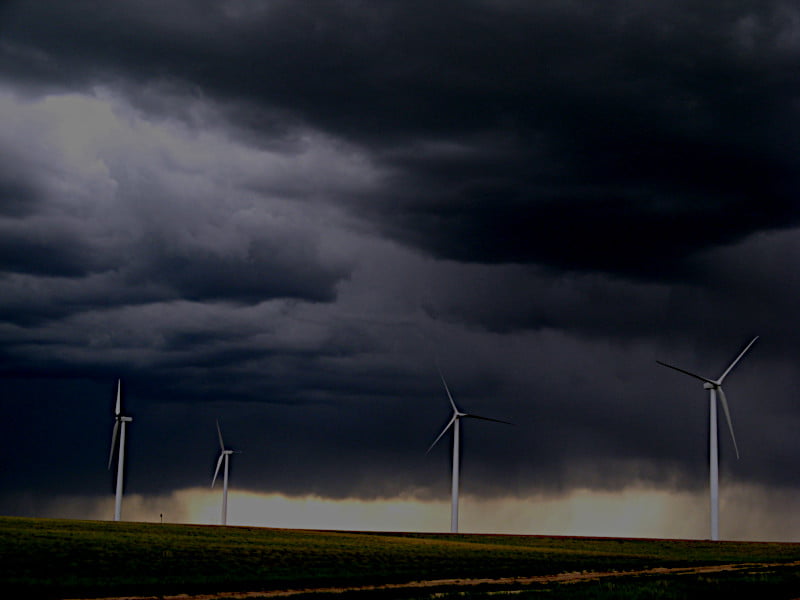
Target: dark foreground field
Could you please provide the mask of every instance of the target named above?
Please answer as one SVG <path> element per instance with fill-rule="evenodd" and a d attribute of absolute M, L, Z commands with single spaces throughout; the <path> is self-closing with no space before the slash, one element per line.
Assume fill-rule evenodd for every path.
<path fill-rule="evenodd" d="M 761 598 L 800 598 L 800 544 L 753 543 L 511 536 L 324 532 L 252 528 L 0 518 L 0 581 L 3 598 L 163 597 L 184 594 L 212 597 L 245 597 L 232 592 L 250 592 L 247 597 L 276 597 L 279 591 L 306 590 L 301 596 L 410 599 L 415 598 L 483 598 L 514 591 L 516 598 L 729 598 L 743 594 Z"/>

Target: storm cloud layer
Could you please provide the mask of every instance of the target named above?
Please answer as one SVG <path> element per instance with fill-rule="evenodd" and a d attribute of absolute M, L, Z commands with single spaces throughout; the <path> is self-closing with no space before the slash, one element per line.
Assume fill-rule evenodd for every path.
<path fill-rule="evenodd" d="M 762 338 L 730 378 L 727 391 L 743 459 L 737 462 L 721 429 L 723 478 L 768 489 L 796 490 L 798 348 L 800 129 L 800 9 L 787 2 L 735 2 L 722 7 L 693 2 L 312 2 L 7 2 L 0 6 L 0 355 L 5 454 L 18 457 L 0 475 L 6 493 L 106 494 L 112 478 L 104 471 L 116 378 L 122 378 L 131 424 L 128 489 L 147 494 L 206 484 L 216 452 L 214 419 L 219 418 L 231 444 L 246 451 L 234 465 L 237 486 L 257 491 L 336 498 L 446 497 L 447 449 L 423 453 L 447 419 L 448 404 L 436 371 L 438 363 L 464 408 L 515 422 L 514 428 L 475 422 L 465 426 L 465 490 L 487 498 L 559 492 L 578 487 L 614 491 L 636 483 L 687 491 L 707 485 L 707 402 L 701 384 L 655 364 L 658 358 L 714 378 L 756 333 Z"/>

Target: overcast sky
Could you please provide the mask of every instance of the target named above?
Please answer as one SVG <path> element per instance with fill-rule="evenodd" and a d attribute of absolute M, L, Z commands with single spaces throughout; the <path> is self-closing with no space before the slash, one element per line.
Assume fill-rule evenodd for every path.
<path fill-rule="evenodd" d="M 45 1 L 0 3 L 0 377 L 3 424 L 0 511 L 35 515 L 38 499 L 61 495 L 111 497 L 114 473 L 106 471 L 116 379 L 122 378 L 124 408 L 132 417 L 126 491 L 144 496 L 209 485 L 218 448 L 214 420 L 235 449 L 232 480 L 239 489 L 298 497 L 445 500 L 449 493 L 449 441 L 424 454 L 449 417 L 449 405 L 437 373 L 437 362 L 462 409 L 516 423 L 464 422 L 463 491 L 484 500 L 562 495 L 580 489 L 614 493 L 638 485 L 680 493 L 706 493 L 708 402 L 701 383 L 655 364 L 658 358 L 715 379 L 754 335 L 762 336 L 725 383 L 742 459 L 736 461 L 724 421 L 720 423 L 722 485 L 745 485 L 793 501 L 798 500 L 800 288 L 800 9 L 792 2 L 680 2 L 460 0 L 456 2 L 136 1 Z"/>

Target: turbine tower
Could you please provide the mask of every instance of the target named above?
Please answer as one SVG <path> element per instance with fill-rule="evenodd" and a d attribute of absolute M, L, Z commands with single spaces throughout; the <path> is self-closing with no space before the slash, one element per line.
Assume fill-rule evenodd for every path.
<path fill-rule="evenodd" d="M 448 429 L 453 428 L 452 477 L 451 500 L 451 533 L 458 533 L 458 528 L 459 476 L 460 466 L 460 420 L 463 418 L 471 418 L 507 424 L 513 424 L 509 422 L 468 413 L 460 411 L 454 401 L 444 378 L 440 370 L 439 374 L 442 381 L 452 408 L 453 414 L 450 420 L 428 449 L 428 454 L 447 431 Z"/>
<path fill-rule="evenodd" d="M 759 337 L 758 335 L 752 339 L 731 364 L 727 368 L 717 380 L 710 379 L 658 360 L 657 363 L 690 376 L 703 382 L 703 388 L 709 391 L 710 396 L 709 401 L 710 420 L 709 429 L 709 472 L 710 494 L 710 520 L 711 540 L 715 541 L 719 540 L 719 475 L 717 407 L 716 399 L 718 395 L 722 405 L 738 460 L 739 454 L 726 397 L 722 387 L 723 381 Z"/>
<path fill-rule="evenodd" d="M 220 469 L 224 460 L 223 487 L 223 496 L 221 514 L 221 524 L 226 526 L 227 520 L 227 505 L 228 485 L 229 463 L 229 458 L 235 451 L 225 448 L 223 439 L 218 421 L 216 423 L 221 451 L 217 464 L 211 487 L 213 488 Z"/>
<path fill-rule="evenodd" d="M 121 415 L 121 380 L 118 380 L 118 385 L 115 410 L 115 423 L 113 429 L 111 446 L 108 465 L 110 470 L 116 446 L 117 435 L 119 431 L 119 445 L 116 483 L 115 506 L 114 520 L 119 521 L 121 517 L 121 506 L 123 490 L 126 424 L 132 422 L 132 417 Z"/>

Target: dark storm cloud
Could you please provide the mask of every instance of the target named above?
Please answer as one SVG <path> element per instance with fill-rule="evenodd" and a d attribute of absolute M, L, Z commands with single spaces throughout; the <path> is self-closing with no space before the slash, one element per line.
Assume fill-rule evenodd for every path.
<path fill-rule="evenodd" d="M 26 182 L 18 180 L 12 173 L 2 173 L 0 176 L 0 210 L 5 217 L 18 217 L 30 213 L 33 209 L 37 196 L 36 190 Z"/>
<path fill-rule="evenodd" d="M 314 301 L 328 301 L 334 299 L 334 285 L 348 272 L 344 266 L 325 268 L 317 265 L 317 257 L 303 243 L 288 239 L 275 241 L 269 240 L 253 240 L 243 256 L 221 256 L 210 253 L 203 257 L 201 248 L 189 255 L 158 252 L 145 267 L 147 271 L 141 276 L 148 280 L 160 281 L 175 288 L 176 297 L 198 300 L 229 299 L 245 302 L 255 302 L 273 297 L 294 297 Z M 156 244 L 149 244 L 148 250 L 152 252 Z"/>
<path fill-rule="evenodd" d="M 449 405 L 434 365 L 438 363 L 463 408 L 517 423 L 511 430 L 473 421 L 465 425 L 465 491 L 484 496 L 566 491 L 578 486 L 616 490 L 640 481 L 673 489 L 702 489 L 706 482 L 706 392 L 655 363 L 660 358 L 715 377 L 751 335 L 762 336 L 727 388 L 743 458 L 735 464 L 725 429 L 721 430 L 724 478 L 793 489 L 800 420 L 791 400 L 797 381 L 798 208 L 798 10 L 778 1 L 727 4 L 591 2 L 230 2 L 6 2 L 0 10 L 0 348 L 3 413 L 13 415 L 21 433 L 4 437 L 2 453 L 20 456 L 3 475 L 3 488 L 103 494 L 111 484 L 105 465 L 115 379 L 121 376 L 132 423 L 128 490 L 144 494 L 209 483 L 216 446 L 214 419 L 219 417 L 232 444 L 245 452 L 234 468 L 241 488 L 332 497 L 447 496 L 448 444 L 423 453 L 447 420 Z M 50 476 L 44 442 L 74 467 Z"/>
<path fill-rule="evenodd" d="M 762 351 L 774 356 L 784 355 L 793 346 L 794 324 L 794 299 L 800 291 L 800 281 L 794 271 L 800 239 L 795 229 L 754 236 L 739 244 L 699 253 L 685 264 L 686 274 L 681 282 L 664 283 L 632 281 L 613 277 L 603 273 L 558 273 L 552 269 L 510 265 L 451 269 L 426 296 L 420 307 L 432 318 L 484 328 L 499 334 L 511 334 L 516 331 L 551 329 L 594 338 L 666 341 L 677 336 L 693 337 L 708 348 L 724 351 L 726 345 L 734 347 L 749 335 L 759 332 L 771 341 Z"/>
<path fill-rule="evenodd" d="M 57 276 L 74 276 L 86 274 L 92 262 L 92 250 L 80 241 L 70 237 L 50 236 L 44 239 L 32 239 L 6 232 L 0 242 L 0 262 L 7 271 Z M 63 250 L 57 254 L 52 253 L 54 247 L 59 247 Z"/>
<path fill-rule="evenodd" d="M 413 3 L 327 3 L 321 6 L 286 1 L 257 5 L 235 2 L 203 6 L 192 3 L 158 12 L 144 3 L 103 10 L 91 2 L 9 8 L 6 71 L 13 77 L 24 49 L 41 52 L 63 75 L 65 86 L 130 76 L 139 81 L 177 80 L 215 97 L 270 108 L 373 149 L 398 174 L 396 195 L 385 202 L 371 200 L 359 209 L 373 211 L 387 233 L 442 257 L 481 262 L 531 262 L 581 270 L 598 270 L 646 278 L 674 277 L 685 270 L 684 259 L 700 249 L 739 240 L 758 229 L 787 227 L 796 222 L 798 120 L 794 104 L 798 49 L 791 19 L 795 9 L 784 3 L 737 3 L 722 10 L 693 3 L 650 3 L 644 8 L 628 4 L 480 2 L 420 6 Z M 420 143 L 438 144 L 444 152 L 419 155 Z M 37 61 L 31 57 L 27 66 L 35 74 Z M 247 127 L 259 128 L 257 119 L 247 121 Z M 40 77 L 54 79 L 45 68 Z"/>

